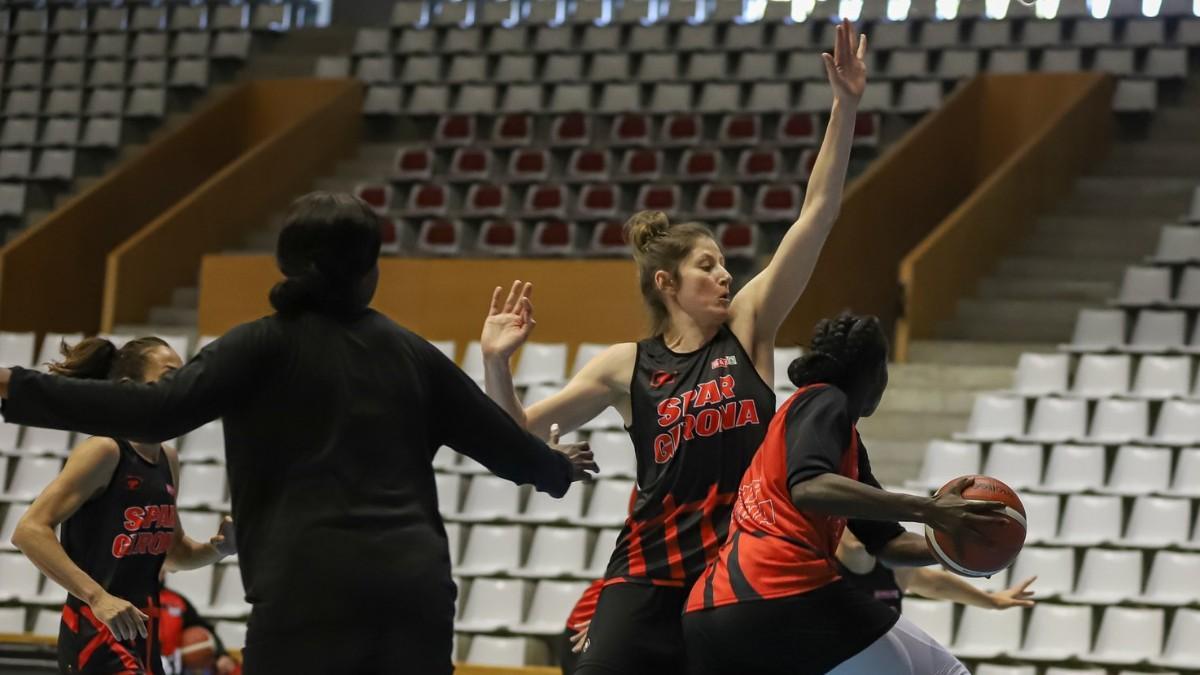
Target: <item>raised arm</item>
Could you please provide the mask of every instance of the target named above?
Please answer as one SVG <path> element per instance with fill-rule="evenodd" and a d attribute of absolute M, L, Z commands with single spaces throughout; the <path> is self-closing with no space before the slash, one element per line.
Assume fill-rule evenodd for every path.
<path fill-rule="evenodd" d="M 179 436 L 217 417 L 252 393 L 272 355 L 264 346 L 265 336 L 262 321 L 239 326 L 207 347 L 183 367 L 152 384 L 72 379 L 19 368 L 12 369 L 7 379 L 0 373 L 0 382 L 8 379 L 7 386 L 0 385 L 4 418 L 10 423 L 83 432 L 91 435 L 117 437 L 143 442 L 162 442 Z"/>
<path fill-rule="evenodd" d="M 69 557 L 55 532 L 55 528 L 70 517 L 85 503 L 106 489 L 119 462 L 120 451 L 115 441 L 107 438 L 89 438 L 73 450 L 61 473 L 47 485 L 19 521 L 12 537 L 12 543 L 47 576 L 90 607 L 97 619 L 109 628 L 118 639 L 132 639 L 138 635 L 145 637 L 147 616 L 125 599 L 112 596 Z"/>
<path fill-rule="evenodd" d="M 615 345 L 600 353 L 569 381 L 560 392 L 525 409 L 515 391 L 511 362 L 513 354 L 528 338 L 536 324 L 533 317 L 532 284 L 517 281 L 513 284 L 506 299 L 501 303 L 502 287 L 496 287 L 481 337 L 485 374 L 486 394 L 523 427 L 539 438 L 548 439 L 552 424 L 557 424 L 563 434 L 570 433 L 597 416 L 609 406 L 624 408 L 622 402 L 627 396 L 636 356 L 636 345 L 630 342 Z"/>
<path fill-rule="evenodd" d="M 867 47 L 865 36 L 855 38 L 848 20 L 838 26 L 833 55 L 822 54 L 834 97 L 828 126 L 811 175 L 799 217 L 785 234 L 770 263 L 737 294 L 731 306 L 734 331 L 745 345 L 772 345 L 778 329 L 799 298 L 811 277 L 824 243 L 839 213 L 853 136 L 858 104 L 866 84 L 865 56 Z M 755 353 L 756 360 L 763 355 Z"/>

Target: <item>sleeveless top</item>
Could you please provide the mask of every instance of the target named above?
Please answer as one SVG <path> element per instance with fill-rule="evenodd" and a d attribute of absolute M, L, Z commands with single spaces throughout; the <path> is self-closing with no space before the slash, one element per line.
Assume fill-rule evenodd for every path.
<path fill-rule="evenodd" d="M 891 608 L 898 614 L 902 611 L 903 592 L 898 585 L 894 571 L 881 563 L 877 560 L 872 570 L 865 574 L 857 574 L 838 562 L 839 575 L 853 586 L 864 591 L 869 595 Z"/>
<path fill-rule="evenodd" d="M 695 352 L 677 353 L 668 349 L 660 335 L 639 342 L 631 390 L 632 425 L 628 428 L 637 456 L 638 491 L 606 571 L 606 584 L 624 582 L 683 587 L 697 578 L 725 540 L 729 526 L 729 514 L 742 476 L 762 441 L 775 410 L 775 393 L 759 376 L 749 356 L 727 325 L 723 325 L 713 339 Z"/>

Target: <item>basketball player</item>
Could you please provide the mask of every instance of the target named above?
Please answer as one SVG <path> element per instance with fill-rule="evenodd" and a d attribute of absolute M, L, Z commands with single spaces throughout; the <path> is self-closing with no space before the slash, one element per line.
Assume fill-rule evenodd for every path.
<path fill-rule="evenodd" d="M 586 445 L 565 445 L 558 451 L 520 428 L 455 365 L 431 344 L 368 307 L 376 289 L 381 238 L 379 218 L 369 206 L 349 195 L 316 192 L 295 201 L 277 245 L 277 260 L 285 278 L 270 292 L 275 314 L 233 328 L 174 373 L 153 384 L 82 381 L 18 369 L 0 369 L 0 392 L 7 421 L 154 442 L 176 437 L 217 417 L 222 418 L 241 573 L 252 610 L 244 653 L 247 674 L 413 673 L 450 674 L 455 590 L 444 526 L 438 511 L 432 457 L 442 444 L 468 454 L 502 477 L 559 496 L 596 466 Z"/>
<path fill-rule="evenodd" d="M 160 617 L 158 636 L 161 644 L 165 675 L 181 675 L 185 673 L 183 662 L 183 634 L 187 629 L 196 627 L 205 629 L 212 637 L 212 656 L 214 660 L 212 667 L 214 675 L 235 675 L 239 670 L 239 664 L 228 652 L 224 644 L 210 623 L 202 618 L 190 599 L 166 586 L 165 574 L 160 576 L 160 593 L 159 597 Z"/>
<path fill-rule="evenodd" d="M 875 412 L 887 384 L 887 341 L 876 318 L 846 315 L 819 323 L 810 350 L 789 366 L 789 377 L 798 389 L 774 417 L 766 438 L 742 480 L 732 516 L 730 534 L 717 559 L 691 589 L 683 622 L 688 649 L 689 672 L 695 675 L 815 675 L 828 672 L 843 675 L 969 675 L 967 670 L 943 647 L 888 606 L 840 578 L 833 553 L 847 525 L 870 553 L 892 567 L 931 565 L 934 561 L 923 537 L 904 531 L 897 520 L 924 522 L 955 537 L 980 536 L 978 527 L 1000 519 L 987 513 L 1003 505 L 995 502 L 968 502 L 960 496 L 970 479 L 959 480 L 933 499 L 885 492 L 872 475 L 869 458 L 855 427 L 857 420 Z"/>
<path fill-rule="evenodd" d="M 164 564 L 174 569 L 189 569 L 209 565 L 235 552 L 231 522 L 227 520 L 207 545 L 187 537 L 175 515 L 180 463 L 174 448 L 156 443 L 136 443 L 119 438 L 91 437 L 72 450 L 63 470 L 42 492 L 19 521 L 12 542 L 47 576 L 70 592 L 62 612 L 58 645 L 60 672 L 102 675 L 120 673 L 163 673 L 158 638 L 160 573 Z M 154 382 L 183 365 L 179 355 L 158 337 L 144 337 L 129 342 L 119 349 L 105 338 L 87 338 L 72 348 L 62 345 L 63 360 L 50 366 L 51 372 L 64 377 L 118 381 Z M 61 542 L 54 533 L 62 525 Z"/>
<path fill-rule="evenodd" d="M 840 207 L 858 102 L 865 86 L 865 39 L 855 41 L 848 21 L 838 26 L 834 55 L 822 55 L 835 98 L 828 127 L 798 220 L 789 228 L 769 265 L 734 297 L 723 254 L 707 228 L 695 223 L 672 224 L 662 212 L 640 212 L 625 225 L 638 267 L 641 289 L 652 316 L 652 338 L 616 345 L 597 356 L 556 395 L 523 410 L 514 389 L 508 360 L 533 330 L 531 285 L 516 282 L 504 303 L 497 288 L 481 338 L 488 393 L 527 429 L 544 438 L 552 421 L 570 433 L 612 405 L 622 414 L 637 453 L 639 495 L 633 511 L 621 532 L 580 658 L 578 673 L 681 673 L 684 654 L 679 616 L 689 588 L 724 540 L 737 484 L 764 435 L 774 410 L 773 351 L 778 329 L 804 290 Z"/>
<path fill-rule="evenodd" d="M 944 600 L 985 609 L 1001 610 L 1016 607 L 1030 607 L 1034 605 L 1033 592 L 1027 590 L 1037 577 L 1030 577 L 1002 591 L 987 592 L 967 582 L 961 577 L 941 569 L 926 567 L 901 567 L 893 569 L 885 565 L 867 551 L 865 546 L 848 528 L 843 533 L 836 552 L 838 573 L 844 579 L 901 614 L 904 593 L 912 593 L 929 599 Z"/>

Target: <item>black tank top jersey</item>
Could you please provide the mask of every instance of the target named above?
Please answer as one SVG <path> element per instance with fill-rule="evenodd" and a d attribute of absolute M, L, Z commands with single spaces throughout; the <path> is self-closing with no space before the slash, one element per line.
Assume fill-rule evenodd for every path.
<path fill-rule="evenodd" d="M 902 610 L 903 592 L 898 585 L 894 571 L 877 561 L 874 568 L 866 574 L 857 574 L 838 562 L 838 573 L 853 586 L 867 593 L 879 601 L 893 609 L 898 615 Z"/>
<path fill-rule="evenodd" d="M 722 327 L 714 338 L 702 348 L 686 355 L 670 351 L 659 336 L 639 342 L 631 391 L 632 424 L 629 430 L 637 457 L 638 493 L 605 575 L 610 584 L 621 581 L 679 587 L 692 583 L 714 557 L 727 536 L 731 509 L 743 474 L 762 441 L 775 410 L 775 392 L 761 379 L 749 356 L 727 325 Z"/>
<path fill-rule="evenodd" d="M 176 523 L 176 490 L 167 458 L 163 454 L 154 465 L 138 454 L 127 441 L 117 440 L 121 456 L 109 484 L 100 495 L 85 503 L 62 524 L 61 541 L 68 557 L 110 594 L 128 601 L 140 609 L 156 607 L 159 590 L 159 572 L 171 543 Z M 83 603 L 72 596 L 67 599 L 68 606 L 78 609 Z"/>

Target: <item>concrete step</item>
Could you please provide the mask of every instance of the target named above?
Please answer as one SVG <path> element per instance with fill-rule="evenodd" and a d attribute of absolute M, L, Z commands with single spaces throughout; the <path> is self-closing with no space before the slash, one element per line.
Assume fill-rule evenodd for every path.
<path fill-rule="evenodd" d="M 1200 116 L 1196 115 L 1194 106 L 1160 108 L 1155 114 L 1149 130 L 1149 138 L 1150 142 L 1165 141 L 1200 141 Z"/>
<path fill-rule="evenodd" d="M 1060 322 L 1024 322 L 1007 318 L 956 317 L 939 323 L 935 333 L 941 340 L 964 341 L 1025 343 L 1035 342 L 1057 344 L 1069 341 L 1073 330 L 1073 319 Z"/>
<path fill-rule="evenodd" d="M 1002 259 L 997 265 L 995 276 L 1006 278 L 1020 278 L 1040 280 L 1090 281 L 1109 282 L 1121 279 L 1126 266 L 1125 262 L 1115 261 L 1072 260 L 1041 256 L 1013 256 Z"/>
<path fill-rule="evenodd" d="M 891 441 L 914 441 L 921 442 L 936 438 L 948 438 L 954 433 L 966 428 L 968 417 L 959 414 L 931 413 L 888 412 L 881 409 L 871 417 L 860 420 L 858 427 L 864 437 L 882 438 Z"/>
<path fill-rule="evenodd" d="M 1147 230 L 1143 233 L 1129 232 L 1084 238 L 1066 235 L 1036 234 L 1024 240 L 1019 247 L 1021 253 L 1036 255 L 1042 254 L 1077 259 L 1123 261 L 1135 260 L 1153 252 L 1159 237 L 1158 233 Z"/>
<path fill-rule="evenodd" d="M 314 74 L 317 57 L 300 54 L 262 54 L 254 58 L 239 74 L 239 80 L 272 79 L 280 79 L 306 77 L 310 77 Z"/>
<path fill-rule="evenodd" d="M 920 340 L 912 343 L 909 349 L 909 365 L 923 364 L 968 365 L 975 367 L 989 366 L 1002 367 L 1011 372 L 1015 368 L 1022 353 L 1048 353 L 1056 351 L 1056 344 L 1033 342 L 1026 343 L 974 341 Z"/>
<path fill-rule="evenodd" d="M 386 180 L 393 173 L 393 165 L 390 159 L 379 160 L 375 159 L 355 159 L 339 162 L 332 176 L 341 179 L 360 181 L 367 180 Z"/>
<path fill-rule="evenodd" d="M 348 54 L 352 49 L 357 30 L 353 27 L 331 25 L 323 28 L 306 28 L 290 31 L 266 47 L 271 54 L 330 55 L 341 54 Z"/>
<path fill-rule="evenodd" d="M 274 251 L 278 240 L 278 233 L 266 230 L 260 230 L 250 234 L 245 238 L 244 245 L 240 250 L 244 252 L 267 253 Z"/>
<path fill-rule="evenodd" d="M 1007 277 L 990 277 L 982 280 L 977 289 L 977 297 L 984 299 L 1023 299 L 1056 300 L 1086 302 L 1098 305 L 1115 296 L 1118 291 L 1118 284 L 1113 282 L 1058 280 L 1042 280 Z"/>
<path fill-rule="evenodd" d="M 1099 166 L 1098 173 L 1107 174 L 1114 172 L 1118 175 L 1127 176 L 1142 175 L 1150 177 L 1192 177 L 1200 175 L 1200 168 L 1195 160 L 1200 149 L 1200 134 L 1167 139 L 1160 138 L 1134 143 L 1115 145 L 1110 156 Z"/>
<path fill-rule="evenodd" d="M 1186 208 L 1196 181 L 1185 178 L 1149 178 L 1140 175 L 1131 177 L 1113 176 L 1093 176 L 1080 179 L 1072 192 L 1055 206 L 1050 215 L 1083 216 L 1132 217 L 1143 219 L 1156 217 L 1173 220 Z"/>
<path fill-rule="evenodd" d="M 1093 303 L 1065 300 L 1009 299 L 985 299 L 969 298 L 959 301 L 958 316 L 965 318 L 976 318 L 982 320 L 1006 320 L 1037 323 L 1051 323 L 1066 322 L 1072 325 L 1079 311 L 1083 309 L 1095 307 Z"/>
<path fill-rule="evenodd" d="M 882 485 L 896 487 L 903 486 L 904 482 L 918 477 L 928 441 L 923 440 L 911 441 L 898 441 L 881 437 L 868 437 L 864 432 L 863 443 L 867 449 L 872 467 L 872 472 Z"/>
<path fill-rule="evenodd" d="M 349 179 L 342 177 L 331 177 L 327 176 L 318 179 L 314 185 L 314 190 L 321 190 L 333 192 L 351 192 L 359 181 L 356 179 Z"/>
<path fill-rule="evenodd" d="M 198 310 L 177 308 L 168 306 L 159 306 L 151 309 L 148 319 L 150 324 L 172 327 L 183 327 L 194 330 L 198 322 Z"/>
<path fill-rule="evenodd" d="M 398 148 L 403 144 L 400 143 L 368 143 L 360 146 L 356 155 L 356 159 L 360 160 L 371 161 L 388 162 L 390 167 L 390 163 L 394 158 Z"/>
<path fill-rule="evenodd" d="M 1165 221 L 1161 218 L 1155 217 L 1144 219 L 1125 217 L 1112 218 L 1100 217 L 1079 217 L 1055 215 L 1047 215 L 1039 218 L 1034 227 L 1033 233 L 1037 235 L 1064 236 L 1083 238 L 1135 235 L 1157 237 Z"/>
<path fill-rule="evenodd" d="M 181 287 L 173 290 L 172 295 L 171 306 L 180 309 L 194 309 L 198 307 L 199 299 L 199 291 L 198 287 Z"/>
<path fill-rule="evenodd" d="M 881 405 L 880 412 L 886 412 L 920 414 L 942 414 L 969 415 L 978 390 L 944 389 L 933 387 L 899 387 L 889 384 L 885 397 L 885 402 Z M 1007 387 L 1011 382 L 1010 376 L 1004 386 L 999 388 Z"/>
<path fill-rule="evenodd" d="M 913 389 L 920 388 L 935 388 L 951 390 L 970 390 L 993 389 L 1007 387 L 1011 382 L 1012 368 L 1007 366 L 981 365 L 966 365 L 958 363 L 920 362 L 909 361 L 909 363 L 893 364 L 889 367 L 889 392 L 896 387 Z"/>

